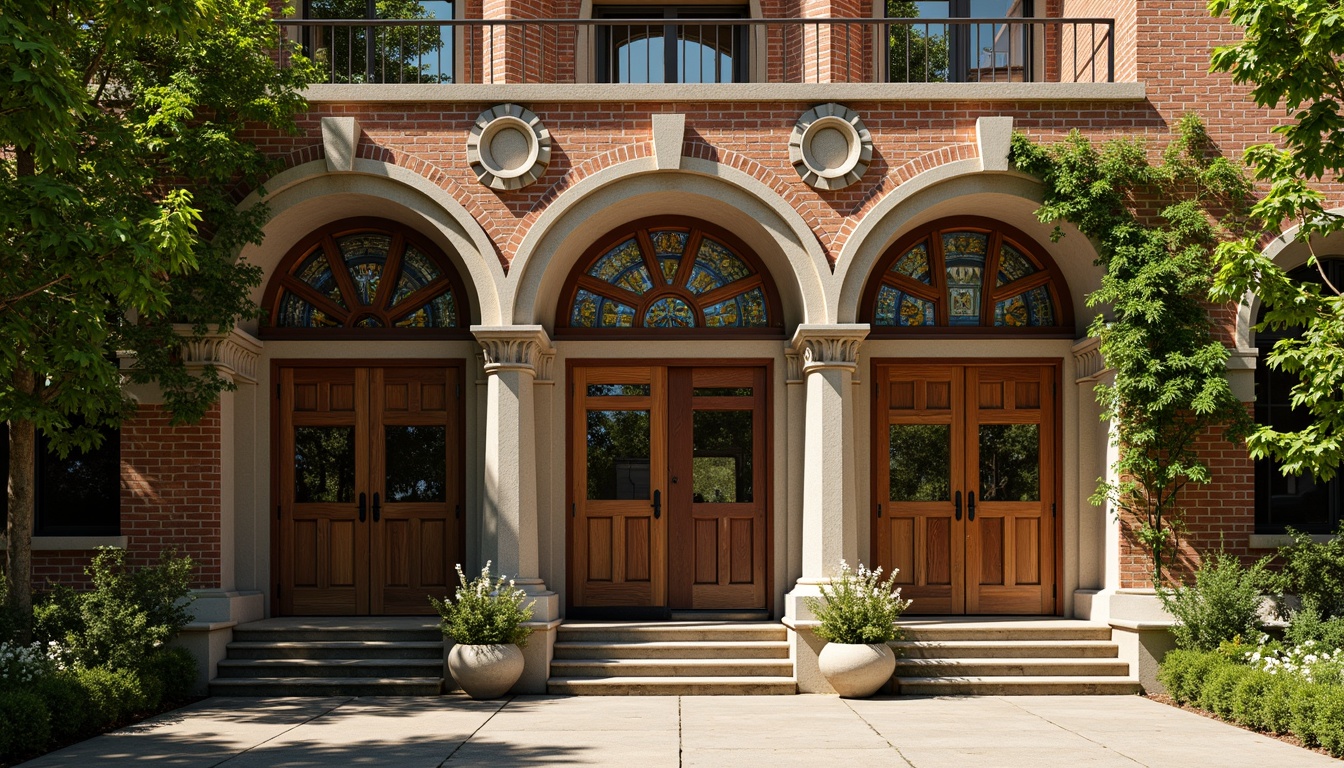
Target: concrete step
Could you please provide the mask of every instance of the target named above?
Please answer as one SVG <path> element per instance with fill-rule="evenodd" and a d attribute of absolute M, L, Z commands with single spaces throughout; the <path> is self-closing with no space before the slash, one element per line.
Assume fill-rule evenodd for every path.
<path fill-rule="evenodd" d="M 557 642 L 682 642 L 699 641 L 722 642 L 753 641 L 787 641 L 787 631 L 781 624 L 768 622 L 752 623 L 690 622 L 566 622 L 558 628 Z"/>
<path fill-rule="evenodd" d="M 1022 622 L 955 622 L 911 623 L 899 622 L 906 641 L 1073 641 L 1077 640 L 1108 641 L 1112 638 L 1110 625 L 1086 622 L 1061 620 L 1056 621 Z"/>
<path fill-rule="evenodd" d="M 557 660 L 552 662 L 550 672 L 551 676 L 560 678 L 601 677 L 611 678 L 642 677 L 670 678 L 677 677 L 765 677 L 792 678 L 793 666 L 790 660 L 729 658 L 711 659 L 679 659 L 675 658 L 641 659 L 608 658 L 580 660 Z"/>
<path fill-rule="evenodd" d="M 1117 658 L 1119 651 L 1118 645 L 1108 640 L 1080 640 L 1058 641 L 1028 640 L 1012 641 L 894 641 L 890 645 L 900 658 L 957 658 L 962 657 L 985 658 Z"/>
<path fill-rule="evenodd" d="M 240 625 L 233 630 L 233 642 L 261 643 L 326 642 L 365 642 L 369 641 L 390 643 L 403 642 L 443 642 L 442 632 L 433 627 L 417 628 L 384 627 L 333 627 L 273 626 Z"/>
<path fill-rule="evenodd" d="M 444 666 L 443 659 L 368 659 L 364 658 L 342 659 L 242 659 L 226 658 L 218 663 L 218 678 L 236 679 L 243 678 L 271 678 L 275 677 L 294 678 L 316 677 L 321 678 L 417 678 L 442 677 Z"/>
<path fill-rule="evenodd" d="M 968 677 L 1009 676 L 1032 677 L 1071 676 L 1073 677 L 1098 676 L 1127 677 L 1130 671 L 1128 663 L 1117 659 L 1069 658 L 949 658 L 941 659 L 919 658 L 897 659 L 894 675 L 898 677 Z"/>
<path fill-rule="evenodd" d="M 722 658 L 749 659 L 788 659 L 790 646 L 786 640 L 774 641 L 753 641 L 723 642 L 709 641 L 589 642 L 557 641 L 554 646 L 554 658 L 558 660 L 568 659 L 633 658 L 717 659 Z"/>
<path fill-rule="evenodd" d="M 346 659 L 350 658 L 413 659 L 442 659 L 444 643 L 442 639 L 435 641 L 394 641 L 370 640 L 350 641 L 262 642 L 232 642 L 227 645 L 229 659 Z"/>
<path fill-rule="evenodd" d="M 443 680 L 439 677 L 408 678 L 346 677 L 275 677 L 271 678 L 217 678 L 210 683 L 210 696 L 249 696 L 268 697 L 291 696 L 430 696 L 442 694 Z"/>
<path fill-rule="evenodd" d="M 552 677 L 548 682 L 548 692 L 552 694 L 579 695 L 792 695 L 797 693 L 796 683 L 792 677 Z"/>
<path fill-rule="evenodd" d="M 1126 677 L 1059 676 L 963 676 L 959 677 L 893 677 L 894 692 L 904 695 L 944 696 L 949 695 L 1069 695 L 1136 694 L 1141 690 L 1138 679 Z"/>

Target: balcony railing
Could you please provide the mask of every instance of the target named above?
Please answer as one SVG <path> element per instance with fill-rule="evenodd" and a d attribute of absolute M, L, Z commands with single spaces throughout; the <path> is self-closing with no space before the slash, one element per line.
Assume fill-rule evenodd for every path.
<path fill-rule="evenodd" d="M 300 53 L 315 63 L 317 83 L 501 84 L 506 83 L 775 83 L 1114 82 L 1114 20 L 1093 18 L 814 19 L 659 19 L 503 20 L 278 20 L 282 66 Z"/>

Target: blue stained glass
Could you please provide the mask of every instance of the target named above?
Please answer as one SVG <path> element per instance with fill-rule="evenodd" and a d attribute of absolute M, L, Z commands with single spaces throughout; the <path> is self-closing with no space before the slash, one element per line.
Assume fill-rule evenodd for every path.
<path fill-rule="evenodd" d="M 689 328 L 695 326 L 694 315 L 689 305 L 679 298 L 673 297 L 665 297 L 653 303 L 646 312 L 643 323 L 647 327 L 676 328 Z"/>
<path fill-rule="evenodd" d="M 705 309 L 705 325 L 710 328 L 721 327 L 741 327 L 741 309 L 736 298 L 710 306 Z"/>
<path fill-rule="evenodd" d="M 927 246 L 923 242 L 913 247 L 900 257 L 892 266 L 890 271 L 903 275 L 927 284 L 931 284 L 931 275 L 929 270 Z"/>
<path fill-rule="evenodd" d="M 879 290 L 874 321 L 876 325 L 883 326 L 918 327 L 934 325 L 934 303 L 884 285 Z"/>
<path fill-rule="evenodd" d="M 653 288 L 653 283 L 644 261 L 638 242 L 632 238 L 614 247 L 599 259 L 588 271 L 589 275 L 600 280 L 619 286 L 640 296 Z"/>
<path fill-rule="evenodd" d="M 988 240 L 988 235 L 972 232 L 951 232 L 942 234 L 946 275 L 949 324 L 955 326 L 975 326 L 981 323 L 981 310 L 980 306 L 982 283 Z"/>
<path fill-rule="evenodd" d="M 320 247 L 316 252 L 307 257 L 295 274 L 300 279 L 335 302 L 339 306 L 343 308 L 347 307 L 324 251 Z"/>
<path fill-rule="evenodd" d="M 1030 309 L 1031 325 L 1042 327 L 1054 326 L 1056 323 L 1054 307 L 1048 291 L 1045 287 L 1041 286 L 1028 291 L 1025 295 Z"/>
<path fill-rule="evenodd" d="M 999 266 L 996 281 L 996 286 L 1004 286 L 1016 280 L 1034 273 L 1038 271 L 1026 256 L 1006 242 L 1001 245 Z"/>

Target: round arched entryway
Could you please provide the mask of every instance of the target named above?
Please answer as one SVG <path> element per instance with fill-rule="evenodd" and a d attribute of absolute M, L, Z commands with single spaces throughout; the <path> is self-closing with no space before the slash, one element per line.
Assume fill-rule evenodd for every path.
<path fill-rule="evenodd" d="M 964 216 L 933 221 L 902 236 L 879 259 L 865 289 L 858 317 L 871 324 L 873 380 L 871 412 L 872 558 L 887 571 L 898 570 L 897 581 L 920 613 L 1054 614 L 1058 604 L 1058 504 L 1061 492 L 1060 380 L 1063 362 L 1059 357 L 1024 354 L 1023 349 L 1044 349 L 1042 340 L 1058 339 L 1065 348 L 1073 333 L 1072 301 L 1061 273 L 1045 251 L 1019 230 L 991 219 Z M 914 355 L 902 348 L 922 340 L 937 340 L 936 354 Z"/>

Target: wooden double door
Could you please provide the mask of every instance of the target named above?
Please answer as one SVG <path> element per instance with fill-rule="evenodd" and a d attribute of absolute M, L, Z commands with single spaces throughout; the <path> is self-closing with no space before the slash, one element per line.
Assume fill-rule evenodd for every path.
<path fill-rule="evenodd" d="M 903 596 L 913 599 L 912 614 L 1053 614 L 1056 610 L 1056 522 L 1059 449 L 1056 406 L 1058 367 L 1053 364 L 916 364 L 894 361 L 875 365 L 873 538 L 876 560 L 887 572 L 896 567 Z"/>
<path fill-rule="evenodd" d="M 456 586 L 455 564 L 463 561 L 461 365 L 374 366 L 352 365 L 339 367 L 279 367 L 273 461 L 277 520 L 278 612 L 284 615 L 432 614 L 427 595 L 442 597 Z"/>
<path fill-rule="evenodd" d="M 768 475 L 768 393 L 765 367 L 621 366 L 572 366 L 569 473 L 572 606 L 581 609 L 618 609 L 651 616 L 676 610 L 766 610 Z"/>

